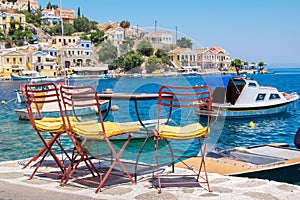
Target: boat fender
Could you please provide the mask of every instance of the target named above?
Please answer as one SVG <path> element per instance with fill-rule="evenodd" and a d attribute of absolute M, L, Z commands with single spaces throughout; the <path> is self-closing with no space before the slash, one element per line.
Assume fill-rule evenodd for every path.
<path fill-rule="evenodd" d="M 297 149 L 300 149 L 300 128 L 299 128 L 296 133 L 294 139 L 294 143 Z"/>
<path fill-rule="evenodd" d="M 114 106 L 111 106 L 111 110 L 114 111 L 118 111 L 119 109 L 120 108 L 116 105 L 112 105 Z"/>
<path fill-rule="evenodd" d="M 250 121 L 249 126 L 253 128 L 255 127 L 255 123 L 252 121 Z"/>

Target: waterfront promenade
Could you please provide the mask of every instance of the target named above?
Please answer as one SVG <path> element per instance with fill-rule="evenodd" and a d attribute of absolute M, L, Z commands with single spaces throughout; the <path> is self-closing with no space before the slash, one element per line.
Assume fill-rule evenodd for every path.
<path fill-rule="evenodd" d="M 23 169 L 19 161 L 7 161 L 0 163 L 0 200 L 14 199 L 23 200 L 39 199 L 48 200 L 52 199 L 61 200 L 68 200 L 75 199 L 79 200 L 96 199 L 113 199 L 117 200 L 126 199 L 135 199 L 139 200 L 150 199 L 170 199 L 174 200 L 179 199 L 209 199 L 213 200 L 218 199 L 228 199 L 232 200 L 249 199 L 259 199 L 278 200 L 298 199 L 300 195 L 300 186 L 265 180 L 223 176 L 216 174 L 209 174 L 210 185 L 213 192 L 208 192 L 205 185 L 202 187 L 171 187 L 163 188 L 161 194 L 157 194 L 157 189 L 151 185 L 151 174 L 145 174 L 138 177 L 137 184 L 132 184 L 128 182 L 121 184 L 112 184 L 116 177 L 110 177 L 102 192 L 95 194 L 95 186 L 88 186 L 80 184 L 70 183 L 63 187 L 59 186 L 59 179 L 52 176 L 44 175 L 43 176 L 37 175 L 31 180 L 28 180 L 28 175 L 32 172 L 33 168 Z M 179 171 L 184 169 L 177 168 Z M 43 171 L 48 170 L 44 168 Z"/>

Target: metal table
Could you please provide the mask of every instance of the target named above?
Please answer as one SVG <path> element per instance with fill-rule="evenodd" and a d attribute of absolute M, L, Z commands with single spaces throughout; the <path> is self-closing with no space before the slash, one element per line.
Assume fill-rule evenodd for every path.
<path fill-rule="evenodd" d="M 146 133 L 146 135 L 143 143 L 138 153 L 135 164 L 135 170 L 134 172 L 135 182 L 137 178 L 137 168 L 141 154 L 147 142 L 148 138 L 152 136 L 150 133 L 150 130 L 146 127 L 141 118 L 140 115 L 138 107 L 138 101 L 153 100 L 157 100 L 159 95 L 156 93 L 142 93 L 138 94 L 122 93 L 102 94 L 103 93 L 99 94 L 98 95 L 99 99 L 102 100 L 109 100 L 109 103 L 108 108 L 106 114 L 105 112 L 103 118 L 104 120 L 107 116 L 111 108 L 111 101 L 114 100 L 129 101 L 133 101 L 134 103 L 135 113 L 138 120 L 141 126 L 145 129 Z M 169 95 L 164 95 L 167 96 L 171 96 Z"/>

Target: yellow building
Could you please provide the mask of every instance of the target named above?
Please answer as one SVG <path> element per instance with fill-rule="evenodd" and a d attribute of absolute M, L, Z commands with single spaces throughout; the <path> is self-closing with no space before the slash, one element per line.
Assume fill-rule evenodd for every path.
<path fill-rule="evenodd" d="M 27 68 L 27 57 L 25 53 L 22 53 L 17 51 L 13 51 L 11 52 L 4 53 L 0 56 L 1 60 L 0 72 L 5 75 L 9 75 L 11 73 L 18 73 L 21 71 L 28 70 L 32 70 Z"/>
<path fill-rule="evenodd" d="M 54 77 L 58 75 L 58 64 L 57 66 L 58 58 L 56 57 L 54 57 L 40 51 L 36 51 L 28 54 L 28 63 L 30 63 L 32 70 L 40 73 L 41 76 L 46 75 L 50 77 Z"/>
<path fill-rule="evenodd" d="M 25 23 L 26 21 L 25 16 L 24 14 L 12 13 L 5 12 L 1 12 L 0 15 L 0 29 L 6 30 L 7 31 L 13 26 L 15 26 L 15 29 L 24 28 L 25 28 Z"/>
<path fill-rule="evenodd" d="M 52 39 L 51 44 L 49 45 L 51 45 L 58 49 L 62 47 L 62 37 L 64 41 L 64 46 L 74 45 L 73 46 L 77 45 L 77 43 L 80 39 L 80 36 L 76 36 L 77 35 L 73 36 L 53 36 Z"/>

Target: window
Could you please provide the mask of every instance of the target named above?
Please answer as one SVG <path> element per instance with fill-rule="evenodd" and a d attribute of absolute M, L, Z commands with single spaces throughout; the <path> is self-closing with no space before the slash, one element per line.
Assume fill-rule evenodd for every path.
<path fill-rule="evenodd" d="M 276 99 L 280 99 L 280 97 L 277 93 L 273 93 L 272 95 L 271 93 L 269 99 L 272 100 Z"/>
<path fill-rule="evenodd" d="M 257 95 L 256 101 L 260 101 L 264 100 L 264 99 L 266 95 L 267 94 L 263 94 L 261 93 Z"/>
<path fill-rule="evenodd" d="M 251 87 L 255 87 L 258 86 L 254 83 L 249 83 L 248 86 Z"/>

